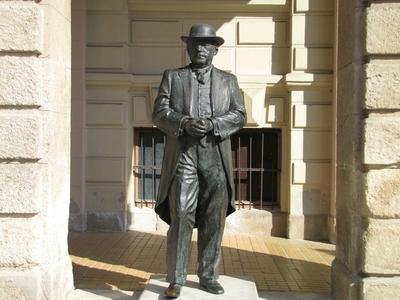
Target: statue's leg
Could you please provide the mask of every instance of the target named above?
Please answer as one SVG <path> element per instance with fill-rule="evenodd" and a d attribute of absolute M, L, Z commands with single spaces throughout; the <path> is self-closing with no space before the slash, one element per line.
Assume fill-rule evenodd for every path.
<path fill-rule="evenodd" d="M 197 168 L 193 162 L 196 161 L 196 151 L 189 150 L 185 153 L 183 153 L 177 167 L 176 175 L 170 188 L 169 197 L 169 205 L 171 221 L 167 236 L 167 281 L 171 283 L 176 283 L 182 285 L 185 283 L 187 274 L 187 267 L 190 254 L 192 232 L 195 221 L 195 216 L 199 187 L 198 183 Z"/>
<path fill-rule="evenodd" d="M 200 189 L 196 215 L 198 226 L 198 275 L 200 279 L 207 280 L 216 280 L 218 277 L 218 267 L 221 256 L 221 246 L 228 203 L 228 198 L 227 181 L 218 150 L 216 147 L 211 147 L 203 148 L 199 147 L 199 183 Z"/>

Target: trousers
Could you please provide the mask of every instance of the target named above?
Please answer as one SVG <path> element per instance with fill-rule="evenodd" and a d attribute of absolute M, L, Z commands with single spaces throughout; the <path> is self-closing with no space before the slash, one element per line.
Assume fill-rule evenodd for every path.
<path fill-rule="evenodd" d="M 219 151 L 213 136 L 206 136 L 201 142 L 193 137 L 185 144 L 185 148 L 179 159 L 175 176 L 172 181 L 169 192 L 169 204 L 171 221 L 167 236 L 167 282 L 185 285 L 187 274 L 187 268 L 190 255 L 192 232 L 196 222 L 198 230 L 198 268 L 197 273 L 200 279 L 213 280 L 218 279 L 218 267 L 221 256 L 221 246 L 228 203 L 227 178 L 222 163 Z"/>

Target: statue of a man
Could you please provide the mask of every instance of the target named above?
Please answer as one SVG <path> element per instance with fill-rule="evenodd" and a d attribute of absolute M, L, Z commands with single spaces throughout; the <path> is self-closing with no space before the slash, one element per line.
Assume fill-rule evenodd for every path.
<path fill-rule="evenodd" d="M 159 189 L 155 209 L 159 216 L 170 225 L 167 236 L 167 280 L 170 284 L 165 293 L 166 297 L 177 298 L 186 280 L 193 228 L 198 227 L 198 274 L 201 287 L 210 293 L 221 294 L 225 291 L 218 281 L 218 266 L 221 255 L 221 245 L 226 216 L 235 211 L 230 136 L 240 130 L 246 124 L 246 114 L 242 96 L 235 76 L 218 69 L 212 65 L 213 57 L 218 53 L 218 47 L 224 43 L 223 38 L 216 36 L 215 29 L 207 24 L 192 25 L 189 36 L 180 37 L 186 43 L 191 62 L 187 67 L 165 71 L 154 106 L 153 117 L 154 124 L 167 135 Z"/>

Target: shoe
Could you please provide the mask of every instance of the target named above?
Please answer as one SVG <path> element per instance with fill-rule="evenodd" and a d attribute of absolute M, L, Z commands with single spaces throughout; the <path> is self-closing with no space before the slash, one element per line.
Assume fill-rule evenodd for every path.
<path fill-rule="evenodd" d="M 178 298 L 180 294 L 182 286 L 183 285 L 181 285 L 175 283 L 171 283 L 167 289 L 166 289 L 164 293 L 167 298 Z"/>
<path fill-rule="evenodd" d="M 200 286 L 206 290 L 207 291 L 213 294 L 222 294 L 224 293 L 224 289 L 223 288 L 219 283 L 218 281 L 214 280 L 200 280 Z"/>

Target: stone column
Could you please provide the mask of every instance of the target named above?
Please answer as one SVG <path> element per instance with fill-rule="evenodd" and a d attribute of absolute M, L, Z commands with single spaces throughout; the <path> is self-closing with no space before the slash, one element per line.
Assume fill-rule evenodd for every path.
<path fill-rule="evenodd" d="M 333 293 L 336 299 L 396 299 L 400 294 L 400 169 L 400 92 L 400 3 L 385 1 L 339 0 L 338 86 L 337 171 L 337 253 L 333 269 Z"/>
<path fill-rule="evenodd" d="M 66 295 L 73 287 L 71 263 L 68 254 L 67 239 L 70 175 L 70 53 L 70 0 L 47 0 L 45 1 L 0 1 L 0 294 L 2 299 L 64 299 Z"/>

